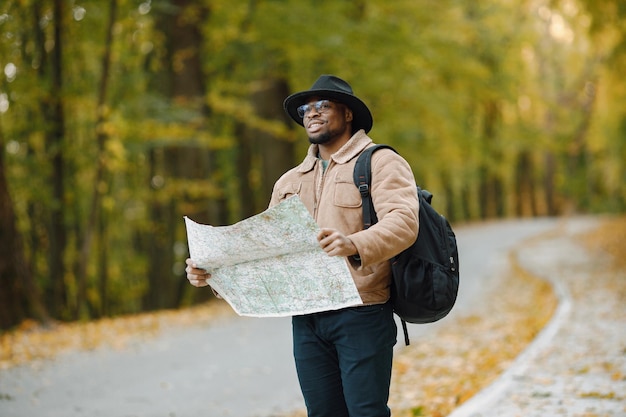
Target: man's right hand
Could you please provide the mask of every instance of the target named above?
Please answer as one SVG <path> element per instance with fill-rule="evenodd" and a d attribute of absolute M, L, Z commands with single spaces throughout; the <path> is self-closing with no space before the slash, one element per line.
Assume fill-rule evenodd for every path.
<path fill-rule="evenodd" d="M 208 280 L 212 277 L 205 269 L 197 268 L 195 262 L 188 258 L 186 260 L 187 268 L 186 266 L 187 279 L 189 280 L 190 284 L 196 287 L 204 287 L 209 285 Z"/>

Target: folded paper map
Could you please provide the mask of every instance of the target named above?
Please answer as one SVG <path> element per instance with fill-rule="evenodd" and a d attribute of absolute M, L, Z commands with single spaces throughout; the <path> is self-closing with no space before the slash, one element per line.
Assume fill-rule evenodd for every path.
<path fill-rule="evenodd" d="M 209 283 L 231 306 L 238 315 L 257 317 L 273 317 L 297 315 L 338 309 L 363 304 L 349 272 L 345 258 L 328 256 L 319 246 L 316 238 L 319 227 L 299 198 L 294 196 L 261 213 L 230 226 L 214 226 L 198 224 L 185 216 L 190 257 L 199 268 L 207 269 L 212 275 Z"/>

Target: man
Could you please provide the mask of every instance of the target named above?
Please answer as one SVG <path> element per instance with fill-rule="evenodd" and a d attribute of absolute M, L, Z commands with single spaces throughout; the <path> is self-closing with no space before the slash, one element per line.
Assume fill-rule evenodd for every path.
<path fill-rule="evenodd" d="M 353 170 L 358 154 L 374 143 L 367 135 L 373 124 L 371 112 L 363 101 L 354 95 L 349 83 L 333 75 L 321 75 L 310 89 L 290 95 L 284 102 L 285 110 L 293 120 L 304 127 L 311 144 L 303 162 L 283 175 L 274 186 L 270 207 L 297 193 L 320 227 L 318 238 L 321 248 L 330 256 L 345 257 L 363 303 L 356 307 L 292 317 L 293 349 L 298 376 L 309 417 L 390 417 L 388 401 L 393 351 L 397 332 L 389 299 L 391 276 L 389 259 L 414 243 L 418 228 L 418 204 L 415 181 L 410 167 L 404 159 L 391 150 L 381 149 L 372 155 L 372 197 L 379 221 L 367 230 L 363 229 L 361 196 L 353 181 Z M 204 270 L 195 268 L 192 260 L 188 260 L 187 276 L 191 284 L 199 287 L 208 285 L 209 276 Z"/>

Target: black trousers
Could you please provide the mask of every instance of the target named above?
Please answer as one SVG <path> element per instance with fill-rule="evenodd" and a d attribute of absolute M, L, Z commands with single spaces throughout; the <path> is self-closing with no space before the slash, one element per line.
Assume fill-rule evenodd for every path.
<path fill-rule="evenodd" d="M 396 342 L 397 330 L 390 303 L 379 305 L 363 306 L 293 317 L 293 345 L 296 367 L 300 384 L 307 408 L 309 417 L 390 417 L 390 411 L 387 405 L 389 393 L 393 355 L 393 347 Z"/>

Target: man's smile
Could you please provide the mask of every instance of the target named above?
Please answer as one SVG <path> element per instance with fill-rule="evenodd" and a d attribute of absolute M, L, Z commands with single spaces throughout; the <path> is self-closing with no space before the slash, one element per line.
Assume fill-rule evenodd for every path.
<path fill-rule="evenodd" d="M 323 127 L 324 122 L 320 120 L 313 120 L 307 124 L 307 130 L 312 131 L 320 130 L 319 129 L 322 125 Z"/>
<path fill-rule="evenodd" d="M 316 124 L 323 124 L 324 122 L 322 120 L 318 119 L 314 120 L 312 120 L 312 121 L 308 123 L 308 127 L 310 127 Z"/>

